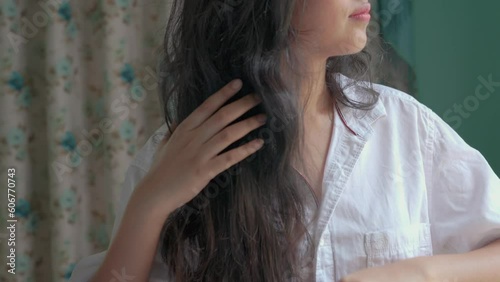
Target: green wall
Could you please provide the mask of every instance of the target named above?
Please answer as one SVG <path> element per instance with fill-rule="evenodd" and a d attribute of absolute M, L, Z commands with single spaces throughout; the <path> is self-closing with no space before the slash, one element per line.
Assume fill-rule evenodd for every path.
<path fill-rule="evenodd" d="M 448 0 L 418 0 L 413 2 L 413 15 L 416 46 L 415 50 L 417 82 L 417 89 L 416 98 L 424 104 L 430 107 L 458 132 L 467 143 L 481 152 L 500 177 L 500 0 L 481 0 L 477 1 L 461 0 L 456 1 Z M 485 87 L 481 77 L 487 80 L 490 75 L 496 86 Z M 475 92 L 479 86 L 479 93 Z M 458 108 L 462 106 L 462 113 Z"/>

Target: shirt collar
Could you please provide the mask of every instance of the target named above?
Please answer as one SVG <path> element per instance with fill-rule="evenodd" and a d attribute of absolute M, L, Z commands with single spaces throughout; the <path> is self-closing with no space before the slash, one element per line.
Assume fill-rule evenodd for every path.
<path fill-rule="evenodd" d="M 368 110 L 356 109 L 346 106 L 341 103 L 335 103 L 335 106 L 341 120 L 351 133 L 364 139 L 368 138 L 372 131 L 372 124 L 381 117 L 386 116 L 386 112 L 385 107 L 379 97 L 373 108 Z M 335 73 L 335 78 L 339 83 L 347 97 L 354 101 L 368 101 L 366 97 L 371 97 L 371 94 L 366 92 L 366 91 L 362 86 L 368 87 L 368 83 L 365 81 L 361 81 L 356 84 L 345 87 L 347 83 L 353 82 L 354 80 L 340 73 Z"/>

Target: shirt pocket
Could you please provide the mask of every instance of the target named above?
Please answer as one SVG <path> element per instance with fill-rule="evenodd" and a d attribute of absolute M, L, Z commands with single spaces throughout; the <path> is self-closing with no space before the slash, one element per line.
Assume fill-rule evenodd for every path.
<path fill-rule="evenodd" d="M 430 256 L 433 254 L 430 230 L 430 223 L 416 223 L 405 226 L 364 233 L 364 246 L 367 258 L 367 267 L 371 267 L 380 266 L 397 261 L 419 256 Z"/>

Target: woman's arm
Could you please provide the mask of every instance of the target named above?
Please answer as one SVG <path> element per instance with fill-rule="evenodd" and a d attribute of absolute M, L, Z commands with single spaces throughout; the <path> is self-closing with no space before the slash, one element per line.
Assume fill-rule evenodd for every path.
<path fill-rule="evenodd" d="M 364 269 L 342 278 L 339 282 L 361 282 L 368 281 L 373 282 L 377 281 L 426 282 L 500 282 L 500 238 L 481 248 L 469 252 L 456 254 L 442 254 L 431 256 L 423 256 L 399 261 L 386 265 Z"/>
<path fill-rule="evenodd" d="M 163 224 L 165 219 L 165 215 L 158 213 L 150 207 L 146 206 L 137 199 L 142 198 L 136 196 L 139 191 L 146 190 L 137 188 L 131 196 L 130 201 L 126 208 L 117 233 L 109 248 L 105 259 L 91 281 L 148 281 L 149 275 L 160 237 Z"/>
<path fill-rule="evenodd" d="M 422 269 L 426 272 L 426 277 L 431 281 L 469 282 L 489 282 L 500 281 L 500 238 L 481 248 L 462 254 L 446 254 L 438 255 L 426 258 L 421 258 Z"/>

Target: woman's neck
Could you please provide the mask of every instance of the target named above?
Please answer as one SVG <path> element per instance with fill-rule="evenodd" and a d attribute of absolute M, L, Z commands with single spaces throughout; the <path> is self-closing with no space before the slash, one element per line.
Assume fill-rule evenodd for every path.
<path fill-rule="evenodd" d="M 308 69 L 305 73 L 305 77 L 303 77 L 303 81 L 301 97 L 301 104 L 304 108 L 304 117 L 316 117 L 324 115 L 331 116 L 333 101 L 326 83 L 326 61 L 319 60 L 314 63 L 309 63 L 307 67 Z"/>

